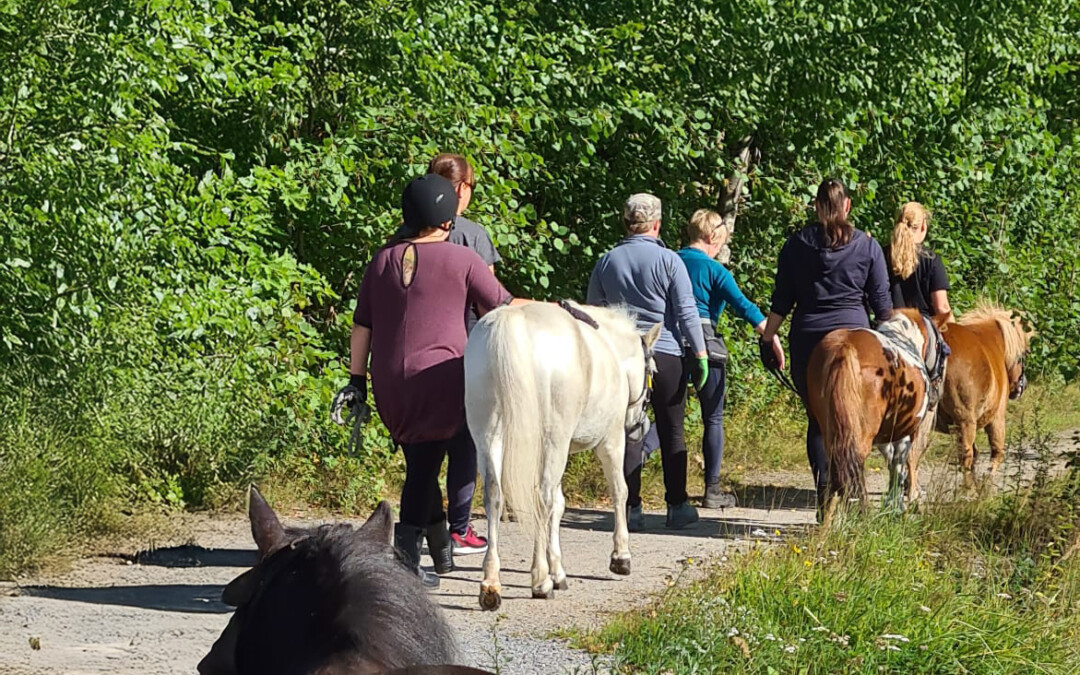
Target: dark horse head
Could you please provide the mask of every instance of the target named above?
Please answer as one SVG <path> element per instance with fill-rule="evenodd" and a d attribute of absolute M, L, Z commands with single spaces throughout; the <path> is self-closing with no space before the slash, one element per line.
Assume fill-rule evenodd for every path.
<path fill-rule="evenodd" d="M 343 523 L 307 529 L 285 529 L 254 486 L 250 491 L 249 518 L 260 559 L 257 565 L 231 582 L 223 591 L 222 601 L 237 608 L 225 630 L 198 666 L 199 675 L 247 675 L 273 673 L 284 675 L 362 675 L 392 672 L 443 674 L 481 672 L 453 667 L 416 668 L 428 664 L 451 664 L 457 659 L 454 637 L 441 612 L 428 598 L 417 577 L 409 573 L 397 558 L 391 543 L 393 518 L 389 503 L 382 501 L 367 522 L 358 528 Z"/>

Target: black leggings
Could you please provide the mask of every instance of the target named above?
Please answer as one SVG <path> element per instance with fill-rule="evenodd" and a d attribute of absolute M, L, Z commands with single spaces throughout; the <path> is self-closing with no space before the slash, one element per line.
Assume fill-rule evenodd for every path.
<path fill-rule="evenodd" d="M 660 444 L 665 487 L 665 501 L 672 506 L 687 502 L 688 497 L 686 489 L 687 471 L 687 455 L 684 434 L 684 422 L 687 387 L 687 378 L 682 357 L 659 353 L 654 354 L 657 371 L 654 377 L 651 403 L 654 413 Z M 631 442 L 627 441 L 624 470 L 629 490 L 628 505 L 640 506 L 641 473 L 643 458 L 643 442 Z"/>
<path fill-rule="evenodd" d="M 457 462 L 459 466 L 469 466 L 469 454 L 472 458 L 471 466 L 475 467 L 475 447 L 467 429 L 463 429 L 450 439 L 419 443 L 401 444 L 406 462 L 406 477 L 402 490 L 400 512 L 400 523 L 422 528 L 442 522 L 445 518 L 442 495 L 438 480 L 443 458 L 448 456 L 465 460 Z"/>

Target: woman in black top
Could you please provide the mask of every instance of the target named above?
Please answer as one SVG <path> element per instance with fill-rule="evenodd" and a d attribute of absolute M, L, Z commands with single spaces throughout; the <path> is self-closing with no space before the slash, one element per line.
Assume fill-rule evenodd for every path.
<path fill-rule="evenodd" d="M 908 202 L 901 207 L 889 244 L 884 251 L 888 262 L 891 297 L 894 307 L 915 308 L 929 318 L 944 314 L 949 322 L 953 317 L 948 298 L 949 282 L 942 260 L 932 251 L 922 245 L 927 235 L 929 215 L 926 209 L 918 202 Z"/>
<path fill-rule="evenodd" d="M 825 495 L 828 477 L 828 462 L 820 427 L 807 405 L 807 365 L 814 347 L 831 331 L 843 328 L 870 328 L 864 302 L 866 297 L 878 321 L 890 318 L 893 308 L 889 294 L 885 259 L 878 243 L 848 221 L 851 203 L 847 189 L 840 180 L 831 179 L 820 184 L 815 201 L 817 221 L 790 236 L 780 252 L 771 307 L 760 343 L 760 355 L 765 368 L 778 369 L 783 365 L 773 353 L 772 341 L 786 316 L 792 313 L 792 323 L 789 335 L 791 378 L 807 410 L 808 424 L 806 439 L 807 454 L 819 495 Z"/>

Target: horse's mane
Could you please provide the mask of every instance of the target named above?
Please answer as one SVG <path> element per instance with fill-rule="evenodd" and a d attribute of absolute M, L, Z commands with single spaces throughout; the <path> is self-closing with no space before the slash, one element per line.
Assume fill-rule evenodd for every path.
<path fill-rule="evenodd" d="M 967 312 L 958 320 L 958 324 L 968 326 L 995 322 L 1003 337 L 1005 348 L 1005 360 L 1010 367 L 1016 363 L 1027 350 L 1029 340 L 1035 334 L 1025 330 L 1018 318 L 1014 318 L 1011 311 L 992 301 L 985 299 L 980 299 L 977 303 L 975 308 Z"/>
<path fill-rule="evenodd" d="M 637 332 L 636 314 L 630 307 L 623 305 L 615 305 L 604 307 L 589 305 L 583 307 L 586 311 L 600 322 L 607 323 L 630 332 Z"/>

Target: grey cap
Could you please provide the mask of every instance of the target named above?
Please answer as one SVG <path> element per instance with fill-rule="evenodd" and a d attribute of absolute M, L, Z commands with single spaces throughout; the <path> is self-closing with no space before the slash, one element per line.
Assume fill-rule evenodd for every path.
<path fill-rule="evenodd" d="M 661 200 L 652 194 L 644 193 L 638 193 L 630 196 L 625 203 L 623 210 L 623 221 L 626 226 L 641 223 L 646 223 L 661 220 Z"/>

